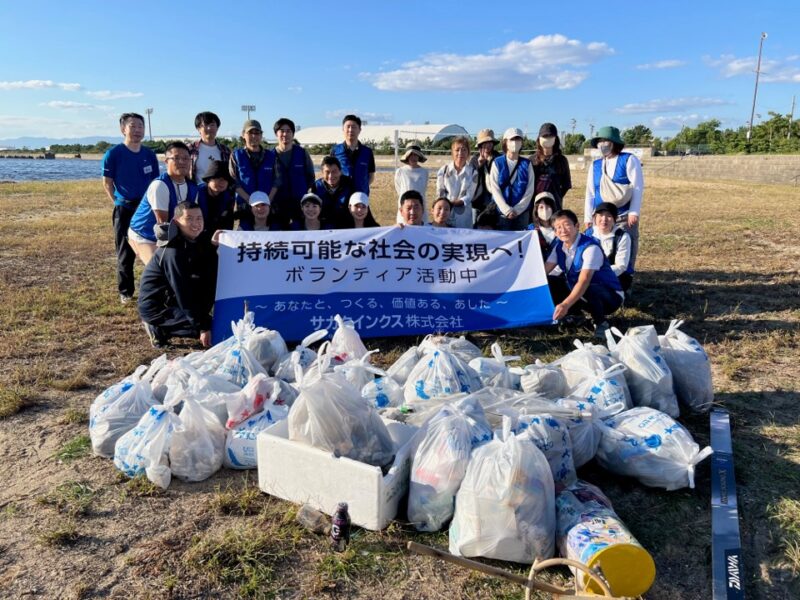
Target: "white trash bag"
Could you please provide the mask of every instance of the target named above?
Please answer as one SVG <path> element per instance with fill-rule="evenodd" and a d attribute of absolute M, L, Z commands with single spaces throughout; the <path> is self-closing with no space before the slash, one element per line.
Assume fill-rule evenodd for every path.
<path fill-rule="evenodd" d="M 224 357 L 214 374 L 224 378 L 242 388 L 246 385 L 251 378 L 258 374 L 266 375 L 267 373 L 252 353 L 246 346 L 249 336 L 253 331 L 252 324 L 244 320 L 232 324 L 235 342 L 226 350 Z"/>
<path fill-rule="evenodd" d="M 440 350 L 445 350 L 458 356 L 463 362 L 468 363 L 472 360 L 482 356 L 482 351 L 476 345 L 469 341 L 463 336 L 455 338 L 444 335 L 434 335 L 432 334 L 425 337 L 418 347 L 420 354 L 431 353 Z"/>
<path fill-rule="evenodd" d="M 203 481 L 218 471 L 222 465 L 226 432 L 216 415 L 191 397 L 187 395 L 183 401 L 183 406 L 178 417 L 178 422 L 172 434 L 172 438 L 169 448 L 169 461 L 172 474 L 183 481 L 192 482 Z"/>
<path fill-rule="evenodd" d="M 614 359 L 606 347 L 588 343 L 584 343 L 576 338 L 572 343 L 577 348 L 550 364 L 560 368 L 564 374 L 568 390 L 573 389 L 585 379 L 607 369 L 620 361 Z"/>
<path fill-rule="evenodd" d="M 630 327 L 624 335 L 615 327 L 606 332 L 608 344 L 613 356 L 627 367 L 626 378 L 633 404 L 639 406 L 655 408 L 675 418 L 679 416 L 679 409 L 673 386 L 672 372 L 662 354 L 655 327 L 651 326 Z M 614 335 L 620 338 L 618 342 L 614 340 Z"/>
<path fill-rule="evenodd" d="M 258 374 L 250 380 L 246 386 L 238 392 L 227 394 L 220 394 L 220 398 L 225 402 L 228 417 L 225 423 L 225 429 L 231 429 L 243 421 L 248 419 L 253 415 L 261 411 L 267 402 L 271 402 L 279 396 L 281 389 L 277 380 L 264 374 Z"/>
<path fill-rule="evenodd" d="M 566 421 L 546 413 L 540 413 L 531 415 L 521 414 L 516 428 L 523 440 L 526 434 L 530 439 L 544 455 L 550 467 L 555 486 L 556 492 L 574 483 L 577 479 L 573 457 L 572 443 Z"/>
<path fill-rule="evenodd" d="M 642 483 L 651 487 L 662 487 L 668 490 L 674 490 L 686 487 L 694 488 L 694 467 L 713 452 L 709 446 L 701 450 L 688 431 L 666 414 L 650 407 L 637 407 L 596 423 L 602 434 L 596 457 L 600 465 L 612 472 L 637 478 Z"/>
<path fill-rule="evenodd" d="M 275 366 L 274 376 L 289 383 L 296 382 L 297 366 L 301 367 L 301 372 L 304 372 L 317 359 L 317 353 L 310 348 L 311 345 L 325 338 L 329 333 L 324 329 L 313 332 L 305 337 L 295 349 L 278 362 Z"/>
<path fill-rule="evenodd" d="M 361 390 L 378 376 L 385 377 L 387 372 L 370 364 L 370 359 L 373 354 L 378 352 L 378 350 L 373 350 L 368 352 L 359 358 L 349 360 L 334 367 L 333 371 L 341 374 L 357 389 Z"/>
<path fill-rule="evenodd" d="M 260 432 L 277 422 L 286 419 L 288 415 L 289 407 L 284 405 L 271 404 L 262 411 L 254 415 L 227 432 L 223 465 L 228 468 L 235 469 L 253 469 L 257 467 L 257 437 Z"/>
<path fill-rule="evenodd" d="M 479 556 L 528 564 L 537 559 L 549 558 L 554 554 L 556 524 L 554 484 L 550 468 L 544 455 L 528 438 L 511 433 L 511 419 L 505 419 L 502 435 L 474 450 L 456 498 L 455 512 L 449 529 L 449 549 L 452 554 L 469 557 Z"/>
<path fill-rule="evenodd" d="M 698 413 L 704 413 L 710 410 L 714 395 L 710 364 L 707 354 L 697 340 L 686 334 L 678 328 L 684 323 L 680 320 L 672 320 L 666 333 L 658 338 L 660 343 L 663 355 L 672 372 L 674 388 L 679 401 L 693 412 Z"/>
<path fill-rule="evenodd" d="M 329 354 L 324 354 L 320 362 L 318 376 L 312 377 L 304 376 L 300 386 L 300 393 L 289 411 L 288 418 L 289 439 L 302 442 L 331 453 L 338 457 L 342 456 L 374 466 L 385 466 L 393 460 L 395 452 L 394 443 L 384 423 L 376 410 L 361 398 L 360 391 L 349 383 L 340 374 L 327 372 Z"/>
<path fill-rule="evenodd" d="M 532 392 L 551 399 L 556 399 L 564 396 L 568 393 L 568 389 L 564 372 L 557 366 L 544 363 L 538 358 L 535 363 L 524 367 L 523 373 L 520 378 L 521 389 L 525 392 Z"/>
<path fill-rule="evenodd" d="M 402 386 L 406 383 L 407 378 L 422 356 L 417 346 L 410 346 L 387 370 L 387 374 Z"/>
<path fill-rule="evenodd" d="M 175 429 L 179 422 L 178 418 L 173 411 L 174 407 L 165 405 L 157 405 L 151 407 L 141 418 L 136 426 L 117 440 L 114 455 L 114 466 L 131 478 L 144 474 L 154 484 L 163 489 L 167 489 L 171 481 L 171 471 L 168 456 L 171 440 Z"/>
<path fill-rule="evenodd" d="M 472 449 L 491 440 L 492 432 L 477 401 L 467 400 L 442 407 L 436 415 L 429 420 L 419 434 L 421 438 L 414 455 L 411 471 L 407 513 L 409 522 L 419 531 L 439 531 L 453 515 L 456 495 L 466 471 Z"/>
<path fill-rule="evenodd" d="M 332 362 L 341 363 L 345 363 L 352 360 L 360 359 L 365 356 L 368 352 L 359 335 L 352 320 L 345 320 L 338 314 L 334 317 L 337 327 L 332 336 L 331 341 Z"/>
<path fill-rule="evenodd" d="M 277 363 L 289 353 L 285 341 L 278 331 L 261 327 L 257 327 L 248 337 L 246 343 L 246 347 L 252 354 L 266 372 L 270 372 Z"/>
<path fill-rule="evenodd" d="M 440 398 L 458 393 L 470 393 L 483 387 L 477 375 L 471 367 L 454 354 L 446 350 L 436 350 L 423 355 L 408 377 L 404 387 L 405 404 L 416 410 L 424 409 L 425 405 Z"/>
<path fill-rule="evenodd" d="M 250 336 L 255 330 L 255 314 L 251 311 L 246 311 L 241 320 L 231 322 L 232 335 L 204 351 L 200 352 L 194 352 L 186 356 L 182 360 L 187 361 L 202 373 L 214 373 L 224 362 L 230 350 L 240 343 L 246 344 Z"/>
<path fill-rule="evenodd" d="M 480 379 L 482 384 L 487 387 L 499 387 L 518 390 L 520 389 L 520 376 L 517 371 L 512 371 L 506 363 L 519 360 L 520 356 L 503 356 L 501 346 L 496 342 L 491 345 L 492 358 L 480 357 L 470 360 L 469 365 L 477 374 Z"/>
<path fill-rule="evenodd" d="M 627 369 L 623 363 L 618 363 L 585 379 L 569 392 L 569 397 L 583 400 L 589 405 L 596 407 L 604 411 L 613 406 L 617 408 L 617 412 L 632 408 L 625 381 L 624 373 Z"/>
<path fill-rule="evenodd" d="M 565 419 L 569 431 L 573 454 L 573 461 L 576 469 L 588 463 L 596 454 L 601 438 L 601 431 L 595 424 L 598 420 L 612 416 L 626 409 L 624 403 L 609 406 L 603 409 L 594 404 L 590 404 L 583 399 L 570 397 L 557 400 L 556 404 L 561 407 L 574 410 L 578 414 Z"/>
<path fill-rule="evenodd" d="M 394 379 L 388 376 L 377 377 L 363 386 L 361 390 L 361 397 L 371 405 L 378 409 L 382 409 L 391 407 L 398 408 L 404 404 L 404 395 L 402 386 Z"/>

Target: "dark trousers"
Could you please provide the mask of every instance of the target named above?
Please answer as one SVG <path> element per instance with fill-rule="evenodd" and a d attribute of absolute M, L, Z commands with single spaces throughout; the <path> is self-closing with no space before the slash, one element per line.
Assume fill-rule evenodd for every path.
<path fill-rule="evenodd" d="M 592 282 L 587 289 L 582 298 L 571 307 L 569 313 L 579 315 L 583 310 L 590 314 L 595 325 L 607 320 L 607 315 L 612 314 L 622 305 L 623 299 L 616 291 L 608 287 Z M 570 292 L 565 277 L 561 276 L 556 277 L 548 276 L 548 283 L 553 303 L 557 305 L 567 298 Z"/>
<path fill-rule="evenodd" d="M 527 210 L 513 219 L 508 219 L 502 215 L 498 214 L 497 230 L 504 231 L 519 231 L 526 230 L 530 222 L 530 212 Z"/>
<path fill-rule="evenodd" d="M 198 328 L 192 325 L 183 310 L 176 306 L 168 308 L 156 318 L 143 319 L 155 328 L 157 337 L 162 341 L 165 341 L 172 337 L 199 338 L 200 332 Z"/>
<path fill-rule="evenodd" d="M 127 232 L 133 215 L 135 211 L 135 207 L 115 205 L 112 219 L 115 238 L 115 246 L 117 258 L 117 276 L 119 293 L 126 296 L 134 296 L 134 264 L 136 256 L 134 251 L 128 243 Z"/>

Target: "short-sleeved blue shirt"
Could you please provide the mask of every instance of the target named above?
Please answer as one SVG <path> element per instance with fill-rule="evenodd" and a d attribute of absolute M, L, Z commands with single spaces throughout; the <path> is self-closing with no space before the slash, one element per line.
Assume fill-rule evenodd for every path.
<path fill-rule="evenodd" d="M 154 152 L 145 146 L 140 147 L 139 152 L 133 152 L 123 144 L 119 144 L 107 150 L 102 161 L 102 176 L 114 179 L 114 189 L 115 205 L 136 205 L 142 199 L 150 182 L 159 175 L 159 167 L 157 158 Z"/>

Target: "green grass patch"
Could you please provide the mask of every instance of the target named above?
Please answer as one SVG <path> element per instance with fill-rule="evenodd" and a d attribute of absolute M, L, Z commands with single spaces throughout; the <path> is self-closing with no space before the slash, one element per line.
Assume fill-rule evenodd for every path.
<path fill-rule="evenodd" d="M 88 424 L 89 420 L 89 416 L 88 411 L 74 408 L 70 408 L 66 410 L 61 422 L 66 425 L 81 425 Z"/>
<path fill-rule="evenodd" d="M 91 440 L 88 434 L 80 434 L 64 444 L 59 451 L 55 453 L 55 458 L 65 461 L 70 461 L 85 457 L 90 454 L 91 448 Z"/>
<path fill-rule="evenodd" d="M 229 485 L 223 489 L 217 488 L 214 494 L 209 501 L 209 508 L 215 512 L 225 515 L 234 515 L 241 516 L 254 515 L 263 512 L 267 505 L 269 497 L 265 494 L 257 487 L 248 484 L 246 475 L 243 486 L 239 490 Z"/>
<path fill-rule="evenodd" d="M 794 576 L 800 575 L 800 500 L 793 498 L 784 497 L 768 507 L 767 513 L 779 528 L 781 533 L 780 546 Z"/>
<path fill-rule="evenodd" d="M 157 497 L 165 495 L 165 490 L 151 482 L 144 474 L 138 475 L 134 478 L 130 478 L 119 470 L 117 473 L 117 481 L 125 483 L 123 494 L 123 500 L 129 496 L 141 498 L 146 497 Z"/>
<path fill-rule="evenodd" d="M 16 386 L 8 386 L 0 385 L 0 419 L 6 418 L 16 414 L 33 404 L 33 401 L 29 391 L 27 389 Z"/>
<path fill-rule="evenodd" d="M 88 514 L 90 507 L 98 492 L 86 481 L 68 481 L 57 486 L 54 491 L 38 499 L 41 504 L 52 506 L 56 508 L 60 511 L 74 517 Z"/>
<path fill-rule="evenodd" d="M 51 528 L 41 531 L 38 537 L 38 541 L 45 546 L 58 547 L 68 546 L 73 544 L 78 541 L 80 537 L 75 524 L 71 519 L 65 522 L 62 522 Z"/>

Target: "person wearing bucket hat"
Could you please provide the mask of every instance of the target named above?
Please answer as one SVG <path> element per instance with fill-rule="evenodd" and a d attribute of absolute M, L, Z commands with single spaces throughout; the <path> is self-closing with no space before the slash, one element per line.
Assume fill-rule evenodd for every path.
<path fill-rule="evenodd" d="M 212 235 L 218 230 L 233 230 L 235 220 L 242 219 L 247 212 L 245 205 L 237 203 L 233 187 L 233 182 L 228 171 L 228 163 L 221 161 L 210 161 L 207 166 L 201 183 L 198 187 L 197 202 L 203 210 L 205 219 L 205 233 Z"/>
<path fill-rule="evenodd" d="M 633 269 L 630 260 L 631 241 L 628 233 L 616 222 L 618 215 L 617 207 L 611 203 L 602 203 L 595 208 L 593 215 L 593 225 L 585 232 L 599 242 L 612 270 L 618 277 L 624 291 L 630 289 L 632 283 Z"/>
<path fill-rule="evenodd" d="M 494 148 L 499 142 L 494 136 L 493 130 L 487 128 L 479 131 L 476 140 L 476 151 L 470 159 L 470 163 L 477 174 L 477 182 L 472 204 L 474 218 L 477 220 L 478 214 L 485 210 L 487 206 L 491 201 L 491 193 L 488 188 L 487 181 L 490 173 L 492 162 L 501 154 Z"/>
<path fill-rule="evenodd" d="M 472 228 L 474 223 L 474 216 L 472 208 L 472 202 L 477 184 L 477 174 L 468 160 L 470 156 L 469 138 L 465 136 L 459 136 L 454 138 L 451 144 L 451 151 L 452 161 L 441 167 L 437 173 L 436 189 L 439 197 L 444 197 L 451 201 L 452 208 L 449 221 L 450 227 Z"/>
<path fill-rule="evenodd" d="M 412 189 L 417 191 L 423 196 L 423 207 L 428 183 L 429 173 L 427 169 L 420 166 L 420 163 L 424 162 L 428 159 L 423 153 L 418 143 L 414 142 L 410 142 L 406 145 L 404 154 L 400 160 L 405 164 L 396 170 L 394 179 L 396 192 L 398 200 L 406 191 Z M 403 222 L 399 210 L 399 200 L 398 202 L 397 223 Z"/>
<path fill-rule="evenodd" d="M 266 149 L 262 146 L 263 132 L 259 121 L 252 119 L 247 119 L 243 125 L 242 136 L 246 146 L 234 150 L 229 161 L 229 173 L 236 183 L 235 191 L 239 200 L 243 204 L 249 202 L 250 195 L 255 191 L 261 191 L 273 198 L 277 192 L 276 181 L 276 154 L 274 150 Z"/>
<path fill-rule="evenodd" d="M 618 214 L 617 220 L 622 228 L 630 235 L 631 244 L 630 267 L 634 268 L 638 252 L 639 226 L 644 185 L 641 163 L 633 153 L 623 152 L 624 142 L 621 137 L 619 129 L 610 125 L 600 128 L 590 141 L 591 147 L 599 149 L 601 157 L 593 161 L 592 167 L 588 170 L 585 200 L 584 221 L 587 228 L 591 225 L 595 208 L 605 201 L 617 206 Z"/>
<path fill-rule="evenodd" d="M 204 176 L 212 161 L 222 161 L 227 165 L 231 152 L 227 146 L 217 141 L 218 130 L 221 124 L 219 117 L 214 112 L 204 111 L 197 114 L 194 121 L 195 127 L 200 136 L 200 140 L 195 141 L 189 145 L 191 159 L 190 178 L 198 184 L 202 183 Z"/>
<path fill-rule="evenodd" d="M 572 186 L 569 163 L 561 150 L 561 145 L 556 126 L 551 123 L 543 123 L 540 128 L 536 144 L 536 153 L 531 157 L 536 183 L 535 193 L 550 192 L 555 200 L 555 210 L 561 210 L 563 203 L 563 198 Z"/>
<path fill-rule="evenodd" d="M 347 229 L 369 227 L 380 227 L 372 214 L 369 205 L 370 203 L 369 198 L 364 192 L 354 192 L 350 197 L 348 203 L 348 214 L 338 224 L 338 228 L 343 229 Z"/>
<path fill-rule="evenodd" d="M 520 157 L 524 134 L 519 128 L 509 128 L 504 133 L 502 143 L 503 155 L 495 159 L 492 165 L 489 180 L 489 185 L 498 213 L 498 230 L 517 231 L 526 229 L 530 221 L 530 213 L 529 208 L 535 188 L 535 177 L 530 159 Z"/>

